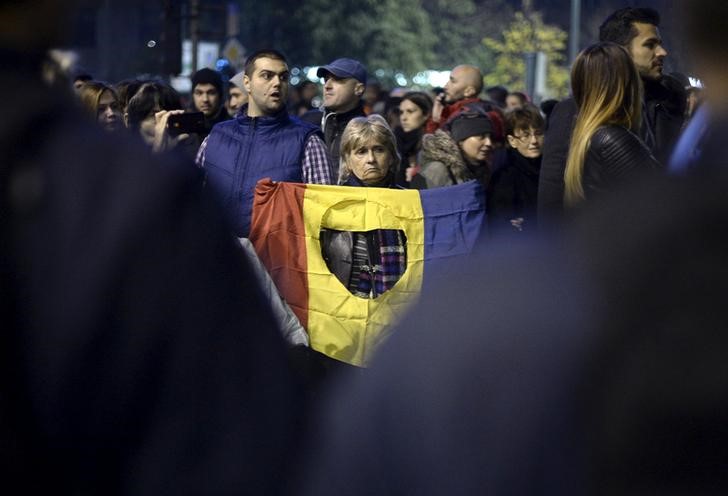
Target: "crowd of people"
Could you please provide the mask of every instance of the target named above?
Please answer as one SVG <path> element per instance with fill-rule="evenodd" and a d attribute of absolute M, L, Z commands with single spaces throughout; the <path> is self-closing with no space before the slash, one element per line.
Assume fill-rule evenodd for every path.
<path fill-rule="evenodd" d="M 0 131 L 1 321 L 0 469 L 10 485 L 21 483 L 28 492 L 325 494 L 722 493 L 728 486 L 724 440 L 727 341 L 721 299 L 728 282 L 721 261 L 725 251 L 722 141 L 728 97 L 719 23 L 728 13 L 724 3 L 708 0 L 686 3 L 685 26 L 706 86 L 705 98 L 682 77 L 663 73 L 668 52 L 660 35 L 660 15 L 655 9 L 627 7 L 610 14 L 600 27 L 599 40 L 583 50 L 572 64 L 570 98 L 536 104 L 518 88 L 484 87 L 481 68 L 455 64 L 443 89 L 383 91 L 360 61 L 341 57 L 317 68 L 323 85 L 308 81 L 293 89 L 286 56 L 272 47 L 253 52 L 234 76 L 205 68 L 192 73 L 189 97 L 163 81 L 128 79 L 112 85 L 84 73 L 39 77 L 59 33 L 51 21 L 64 13 L 59 3 L 28 0 L 0 6 L 10 28 L 2 30 L 2 86 L 17 93 Z M 473 255 L 445 260 L 430 273 L 419 304 L 391 324 L 397 329 L 368 369 L 345 364 L 312 347 L 300 321 L 280 295 L 248 242 L 259 180 L 424 192 L 474 182 L 485 194 L 486 225 Z M 320 232 L 318 252 L 337 281 L 358 298 L 372 301 L 393 288 L 407 270 L 409 238 L 399 229 L 353 232 L 328 226 Z M 30 5 L 43 10 L 42 26 Z"/>
<path fill-rule="evenodd" d="M 534 230 L 538 224 L 552 227 L 576 208 L 638 172 L 665 170 L 680 133 L 701 104 L 700 90 L 680 74 L 662 74 L 667 53 L 659 34 L 660 15 L 655 10 L 631 8 L 615 13 L 601 26 L 599 42 L 582 52 L 572 68 L 572 96 L 561 102 L 549 99 L 536 106 L 525 93 L 498 86 L 484 89 L 481 69 L 468 65 L 455 66 L 445 87 L 424 91 L 397 88 L 386 93 L 377 82 L 368 81 L 367 69 L 357 60 L 342 57 L 317 69 L 323 86 L 307 80 L 296 87 L 289 86 L 288 61 L 276 50 L 262 50 L 249 57 L 244 71 L 229 77 L 206 67 L 192 74 L 190 102 L 183 106 L 183 97 L 163 81 L 126 80 L 114 85 L 92 80 L 89 74 L 77 74 L 73 83 L 84 109 L 108 132 L 117 132 L 125 128 L 139 134 L 156 153 L 180 146 L 193 156 L 224 203 L 239 202 L 231 214 L 238 236 L 246 235 L 245 218 L 249 213 L 254 182 L 271 174 L 278 180 L 339 184 L 341 137 L 351 119 L 380 113 L 396 137 L 400 163 L 391 169 L 395 184 L 404 189 L 427 189 L 478 180 L 487 192 L 491 235 Z M 235 155 L 235 163 L 207 159 L 208 135 L 215 124 L 227 122 L 222 128 L 235 133 L 271 119 L 292 129 L 305 129 L 303 148 L 284 146 L 292 158 L 272 158 L 271 151 L 262 149 L 258 139 L 239 148 L 256 150 L 252 157 Z M 169 117 L 185 110 L 203 113 L 200 129 L 178 134 L 168 124 Z M 245 199 L 230 199 L 232 176 L 243 177 L 237 170 L 256 171 L 246 176 Z M 257 72 L 263 72 L 266 85 L 256 84 Z M 291 169 L 284 173 L 281 160 Z"/>

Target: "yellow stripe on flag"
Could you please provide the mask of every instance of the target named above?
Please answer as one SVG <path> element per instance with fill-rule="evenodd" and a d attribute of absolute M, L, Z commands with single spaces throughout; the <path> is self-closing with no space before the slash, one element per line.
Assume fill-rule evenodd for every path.
<path fill-rule="evenodd" d="M 308 267 L 309 313 L 307 330 L 312 348 L 336 359 L 359 366 L 365 365 L 377 346 L 386 338 L 391 328 L 418 296 L 422 285 L 424 257 L 424 217 L 418 191 L 375 188 L 322 186 L 309 184 L 306 188 L 303 207 Z M 406 236 L 407 266 L 405 272 L 393 288 L 375 299 L 367 299 L 354 296 L 328 269 L 322 257 L 319 239 L 321 228 L 361 232 L 382 229 L 403 230 Z"/>

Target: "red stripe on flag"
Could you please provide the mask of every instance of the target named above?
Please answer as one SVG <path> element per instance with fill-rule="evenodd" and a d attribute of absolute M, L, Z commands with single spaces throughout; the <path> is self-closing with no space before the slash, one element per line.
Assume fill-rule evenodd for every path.
<path fill-rule="evenodd" d="M 297 316 L 305 329 L 307 328 L 309 295 L 308 290 L 306 242 L 305 227 L 303 221 L 303 204 L 306 184 L 290 185 L 282 190 L 285 194 L 273 194 L 281 185 L 267 178 L 259 181 L 256 186 L 253 208 L 251 227 L 249 238 L 262 262 L 266 266 L 280 293 Z"/>

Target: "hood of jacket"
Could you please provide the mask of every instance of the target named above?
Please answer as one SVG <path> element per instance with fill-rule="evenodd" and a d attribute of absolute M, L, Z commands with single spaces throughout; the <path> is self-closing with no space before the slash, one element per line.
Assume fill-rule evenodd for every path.
<path fill-rule="evenodd" d="M 441 130 L 437 130 L 434 134 L 425 134 L 422 138 L 421 164 L 425 165 L 431 162 L 440 162 L 448 168 L 458 182 L 464 182 L 474 177 L 468 168 L 463 158 L 457 143 L 445 132 Z"/>

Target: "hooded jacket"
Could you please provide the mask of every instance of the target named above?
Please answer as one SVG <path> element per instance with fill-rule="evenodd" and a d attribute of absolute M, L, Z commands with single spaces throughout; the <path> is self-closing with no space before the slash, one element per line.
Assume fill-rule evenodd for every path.
<path fill-rule="evenodd" d="M 464 159 L 457 143 L 448 134 L 441 130 L 437 130 L 434 134 L 425 134 L 422 139 L 421 161 L 423 165 L 420 175 L 425 179 L 426 189 L 459 184 L 476 178 L 485 186 L 491 174 L 487 165 L 477 167 L 468 165 Z"/>

